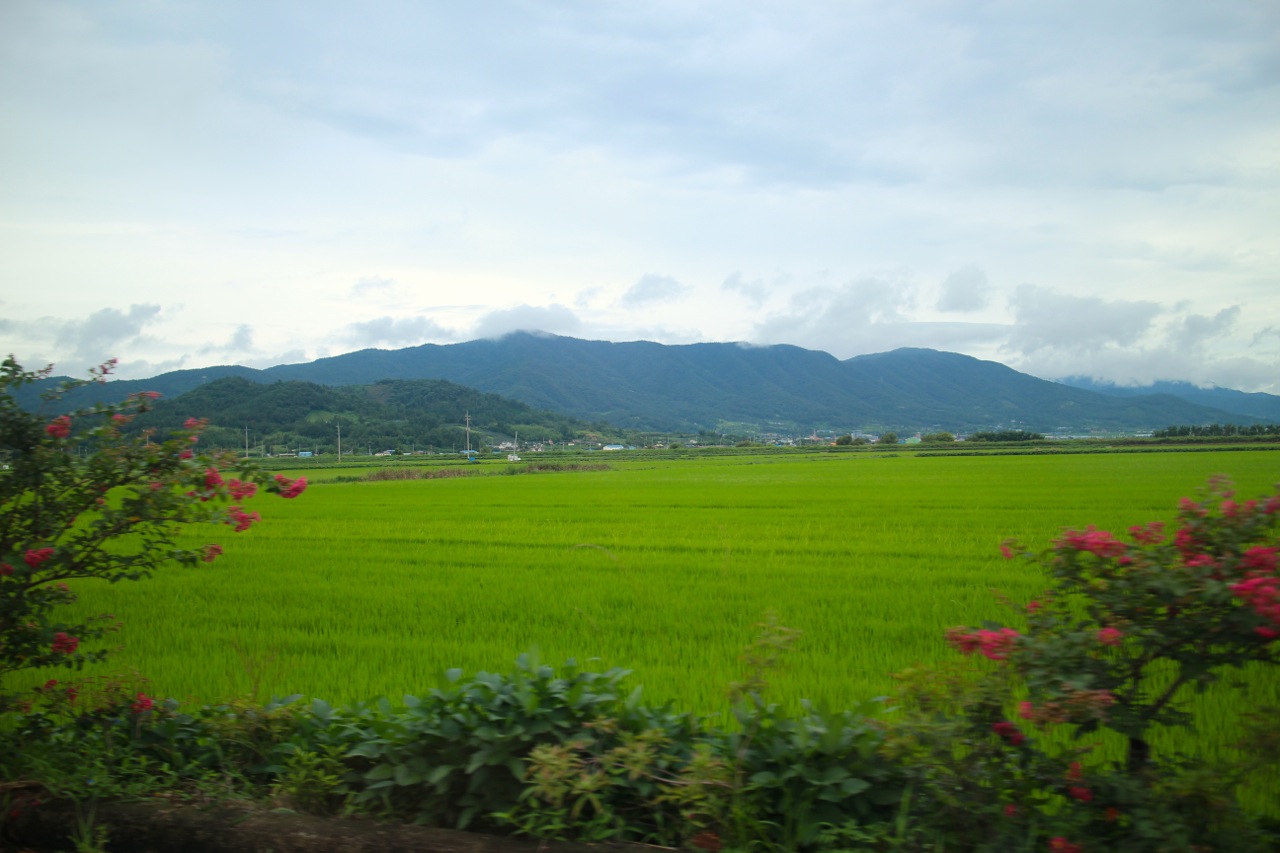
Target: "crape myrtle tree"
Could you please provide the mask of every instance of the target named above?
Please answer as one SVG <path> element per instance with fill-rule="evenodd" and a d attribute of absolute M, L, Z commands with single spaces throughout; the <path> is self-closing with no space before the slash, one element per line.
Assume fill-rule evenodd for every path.
<path fill-rule="evenodd" d="M 0 589 L 0 713 L 21 703 L 6 681 L 15 671 L 52 666 L 78 669 L 107 655 L 106 650 L 84 648 L 115 628 L 113 617 L 102 615 L 67 624 L 56 617 L 58 607 L 76 600 L 68 582 L 91 577 L 112 582 L 143 579 L 170 561 L 189 567 L 211 562 L 223 551 L 218 544 L 181 548 L 176 540 L 181 529 L 192 522 L 219 522 L 241 533 L 261 518 L 245 504 L 260 489 L 289 499 L 306 489 L 305 478 L 270 477 L 233 456 L 201 454 L 197 446 L 206 422 L 193 418 L 165 438 L 146 431 L 127 436 L 121 432 L 137 415 L 148 410 L 158 394 L 143 391 L 118 404 L 100 404 L 67 413 L 29 412 L 18 405 L 13 394 L 21 386 L 47 378 L 51 369 L 25 371 L 11 355 L 0 366 Z M 111 361 L 91 371 L 89 379 L 69 381 L 42 396 L 42 409 L 55 409 L 65 392 L 105 380 L 116 362 Z"/>
<path fill-rule="evenodd" d="M 1047 572 L 1052 588 L 1025 605 L 1023 629 L 994 624 L 949 629 L 947 639 L 957 650 L 997 662 L 976 683 L 933 674 L 907 692 L 917 723 L 900 746 L 927 775 L 919 805 L 935 823 L 957 833 L 962 825 L 974 838 L 1022 838 L 1050 824 L 1056 829 L 1049 848 L 1063 853 L 1102 850 L 1275 849 L 1233 833 L 1250 829 L 1230 798 L 1230 791 L 1251 772 L 1267 766 L 1280 742 L 1273 710 L 1258 716 L 1247 758 L 1233 765 L 1210 764 L 1208 759 L 1153 750 L 1152 734 L 1161 729 L 1194 727 L 1187 696 L 1219 681 L 1232 669 L 1280 664 L 1280 493 L 1240 500 L 1224 478 L 1215 478 L 1200 497 L 1181 499 L 1175 524 L 1137 524 L 1120 536 L 1093 527 L 1067 530 L 1044 552 L 1025 551 L 1009 540 L 1001 548 L 1006 559 L 1023 559 Z M 1120 761 L 1086 760 L 1093 738 L 1108 732 L 1121 739 L 1125 751 Z M 1074 749 L 1046 735 L 1064 730 L 1079 738 Z"/>

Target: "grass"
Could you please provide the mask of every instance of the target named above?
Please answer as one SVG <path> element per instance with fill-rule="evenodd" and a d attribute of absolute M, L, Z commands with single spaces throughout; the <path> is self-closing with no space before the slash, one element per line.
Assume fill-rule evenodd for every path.
<path fill-rule="evenodd" d="M 166 571 L 144 584 L 80 584 L 83 612 L 114 612 L 124 624 L 113 665 L 145 672 L 157 694 L 196 698 L 301 693 L 340 702 L 424 691 L 448 668 L 505 669 L 520 651 L 535 650 L 549 663 L 570 657 L 634 669 L 649 698 L 708 713 L 725 709 L 724 686 L 741 674 L 737 655 L 765 610 L 806 634 L 774 684 L 777 697 L 794 705 L 802 696 L 830 706 L 849 706 L 890 690 L 893 671 L 948 654 L 940 637 L 947 626 L 1013 618 L 991 593 L 996 588 L 1023 602 L 1039 591 L 1042 579 L 1025 564 L 1000 560 L 997 545 L 1010 535 L 1041 547 L 1062 527 L 1092 524 L 1111 529 L 1172 516 L 1176 500 L 1216 473 L 1230 473 L 1244 495 L 1261 494 L 1280 478 L 1280 452 L 954 458 L 762 454 L 721 458 L 613 461 L 611 470 L 549 473 L 525 477 L 480 477 L 316 485 L 299 501 L 256 500 L 265 521 L 242 535 L 225 528 L 197 531 L 195 541 L 219 541 L 227 553 L 208 569 Z"/>

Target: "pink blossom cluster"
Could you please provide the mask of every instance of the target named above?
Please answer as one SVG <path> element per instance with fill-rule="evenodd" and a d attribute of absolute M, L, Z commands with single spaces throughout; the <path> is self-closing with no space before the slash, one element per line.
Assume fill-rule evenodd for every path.
<path fill-rule="evenodd" d="M 131 705 L 131 710 L 135 713 L 142 713 L 152 710 L 154 706 L 154 700 L 140 692 L 136 694 L 136 699 Z"/>
<path fill-rule="evenodd" d="M 51 436 L 58 439 L 66 438 L 70 432 L 72 421 L 70 417 L 66 415 L 62 415 L 53 419 L 45 428 L 46 433 Z"/>
<path fill-rule="evenodd" d="M 258 487 L 256 483 L 250 482 L 244 482 L 238 479 L 233 478 L 228 483 L 228 490 L 233 500 L 238 501 L 242 501 L 252 497 L 256 494 Z"/>
<path fill-rule="evenodd" d="M 206 470 L 204 480 L 206 489 L 211 490 L 215 489 L 219 486 L 223 485 L 223 479 L 216 467 L 211 467 Z"/>
<path fill-rule="evenodd" d="M 1116 539 L 1107 531 L 1098 530 L 1091 525 L 1084 531 L 1067 530 L 1055 546 L 1059 548 L 1069 548 L 1074 550 L 1092 553 L 1100 557 L 1118 557 L 1125 554 L 1127 547 L 1122 541 Z"/>
<path fill-rule="evenodd" d="M 54 653 L 61 654 L 72 654 L 77 650 L 79 643 L 79 639 L 69 635 L 64 632 L 56 632 L 51 648 Z"/>
<path fill-rule="evenodd" d="M 1164 525 L 1160 522 L 1153 522 L 1143 525 L 1136 525 L 1129 528 L 1129 532 L 1135 542 L 1144 545 L 1153 545 L 1158 544 L 1162 541 L 1164 533 Z"/>
<path fill-rule="evenodd" d="M 1124 632 L 1114 627 L 1109 626 L 1101 628 L 1097 633 L 1097 638 L 1100 644 L 1111 646 L 1116 646 L 1120 645 L 1124 636 Z"/>
<path fill-rule="evenodd" d="M 1015 747 L 1023 744 L 1026 738 L 1024 733 L 1013 723 L 1008 721 L 1002 721 L 995 723 L 992 727 L 992 732 Z"/>
<path fill-rule="evenodd" d="M 1247 603 L 1257 615 L 1268 621 L 1271 625 L 1259 625 L 1253 629 L 1261 637 L 1271 640 L 1280 637 L 1280 580 L 1275 573 L 1276 548 L 1251 548 L 1244 556 L 1248 557 L 1251 552 L 1270 552 L 1270 555 L 1254 555 L 1254 561 L 1270 566 L 1270 571 L 1262 570 L 1255 570 L 1244 580 L 1237 584 L 1231 584 L 1231 594 Z"/>
<path fill-rule="evenodd" d="M 281 490 L 279 493 L 280 497 L 288 499 L 296 498 L 307 488 L 307 482 L 305 477 L 301 477 L 291 481 L 282 474 L 275 475 L 275 482 L 279 485 Z"/>
<path fill-rule="evenodd" d="M 24 556 L 24 561 L 29 567 L 33 568 L 37 567 L 54 555 L 55 549 L 46 546 L 45 548 L 33 549 L 28 550 Z"/>
<path fill-rule="evenodd" d="M 261 521 L 260 514 L 256 512 L 246 513 L 239 505 L 233 505 L 228 507 L 228 519 L 226 523 L 234 525 L 235 532 L 241 532 L 248 529 L 255 522 Z"/>
<path fill-rule="evenodd" d="M 996 630 L 982 629 L 970 632 L 963 628 L 952 628 L 947 631 L 946 639 L 949 644 L 964 654 L 980 653 L 991 660 L 1005 660 L 1013 649 L 1016 641 L 1020 635 L 1018 631 L 1010 628 L 1004 628 Z"/>
<path fill-rule="evenodd" d="M 204 547 L 202 558 L 203 562 L 207 563 L 211 563 L 224 552 L 222 548 L 219 544 L 210 544 Z"/>
<path fill-rule="evenodd" d="M 1083 849 L 1081 845 L 1076 843 L 1071 842 L 1062 836 L 1057 836 L 1049 840 L 1049 849 L 1050 853 L 1082 853 Z"/>

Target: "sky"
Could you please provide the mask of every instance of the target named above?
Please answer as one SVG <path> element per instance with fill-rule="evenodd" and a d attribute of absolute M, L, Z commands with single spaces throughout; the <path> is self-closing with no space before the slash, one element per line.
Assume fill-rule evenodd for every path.
<path fill-rule="evenodd" d="M 1058 0 L 973 2 L 492 0 L 343 3 L 270 0 L 5 0 L 0 5 L 0 348 L 31 368 L 50 363 L 71 376 L 114 356 L 124 379 L 226 363 L 265 367 L 366 349 L 454 343 L 526 329 L 595 340 L 790 344 L 846 357 L 923 346 L 990 359 L 1047 379 L 1079 374 L 1127 385 L 1169 379 L 1280 394 L 1280 4 L 1269 0 Z"/>

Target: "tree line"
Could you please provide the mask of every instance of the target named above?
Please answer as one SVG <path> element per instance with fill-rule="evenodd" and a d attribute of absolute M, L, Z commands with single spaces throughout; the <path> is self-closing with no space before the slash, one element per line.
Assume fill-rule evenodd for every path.
<path fill-rule="evenodd" d="M 1153 431 L 1152 436 L 1156 438 L 1247 436 L 1261 436 L 1280 435 L 1280 424 L 1257 424 L 1243 425 L 1214 423 L 1207 425 L 1190 425 L 1170 426 L 1165 429 Z"/>

